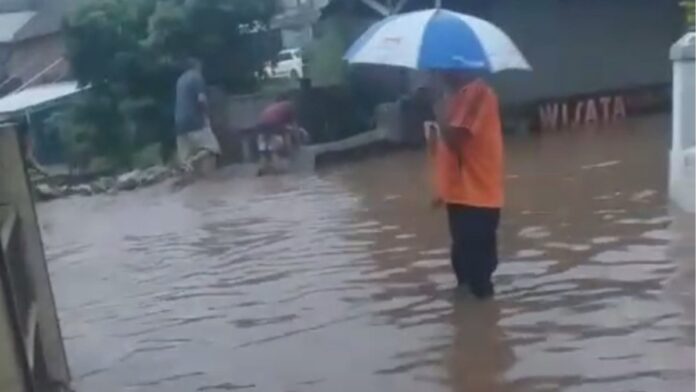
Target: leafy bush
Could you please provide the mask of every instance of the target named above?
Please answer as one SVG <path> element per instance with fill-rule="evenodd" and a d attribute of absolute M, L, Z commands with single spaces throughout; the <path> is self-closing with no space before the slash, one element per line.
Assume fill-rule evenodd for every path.
<path fill-rule="evenodd" d="M 86 170 L 94 154 L 91 141 L 94 136 L 95 129 L 90 126 L 82 124 L 77 124 L 72 121 L 71 114 L 67 112 L 54 112 L 45 122 L 45 126 L 49 128 L 58 135 L 58 138 L 64 149 L 65 156 L 71 172 Z"/>
<path fill-rule="evenodd" d="M 107 158 L 112 165 L 129 168 L 131 164 L 131 152 L 132 139 L 130 134 L 124 131 L 124 127 L 121 115 L 114 103 L 114 99 L 107 94 L 90 91 L 72 106 L 62 111 L 55 112 L 45 121 L 45 125 L 58 134 L 69 164 L 75 169 L 85 169 L 96 155 Z"/>

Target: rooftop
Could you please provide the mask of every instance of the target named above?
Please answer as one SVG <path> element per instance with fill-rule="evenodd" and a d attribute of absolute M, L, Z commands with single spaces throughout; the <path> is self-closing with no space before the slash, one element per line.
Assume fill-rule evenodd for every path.
<path fill-rule="evenodd" d="M 37 14 L 33 11 L 22 11 L 16 12 L 0 13 L 0 43 L 8 43 L 14 41 L 16 34 Z"/>
<path fill-rule="evenodd" d="M 0 43 L 7 43 L 20 41 L 55 33 L 59 32 L 62 27 L 62 22 L 67 13 L 76 2 L 76 0 L 41 0 L 33 3 L 33 6 L 27 6 L 22 10 L 18 10 L 14 12 L 4 12 L 0 13 Z"/>
<path fill-rule="evenodd" d="M 9 115 L 52 103 L 58 100 L 76 94 L 85 88 L 78 86 L 77 82 L 59 82 L 61 83 L 46 84 L 28 88 L 16 93 L 11 94 L 0 98 L 0 115 Z"/>

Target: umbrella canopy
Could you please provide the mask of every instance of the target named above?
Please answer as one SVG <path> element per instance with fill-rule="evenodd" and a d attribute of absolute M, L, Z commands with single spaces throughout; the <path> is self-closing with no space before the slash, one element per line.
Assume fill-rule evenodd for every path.
<path fill-rule="evenodd" d="M 434 9 L 391 16 L 370 27 L 349 49 L 344 57 L 350 64 L 375 64 L 399 66 L 422 70 L 472 70 L 494 72 L 511 69 L 530 70 L 530 65 L 509 37 L 500 29 L 487 21 L 471 16 L 441 9 Z"/>

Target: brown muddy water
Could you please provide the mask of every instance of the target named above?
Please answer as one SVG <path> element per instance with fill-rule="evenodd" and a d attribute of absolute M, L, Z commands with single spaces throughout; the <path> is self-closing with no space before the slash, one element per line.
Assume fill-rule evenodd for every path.
<path fill-rule="evenodd" d="M 59 312 L 77 391 L 439 391 L 494 392 L 561 391 L 575 392 L 694 391 L 693 256 L 693 217 L 669 210 L 665 196 L 669 119 L 661 116 L 641 119 L 613 129 L 587 129 L 532 138 L 508 139 L 508 204 L 501 227 L 501 263 L 496 279 L 499 295 L 494 301 L 482 302 L 453 293 L 443 213 L 429 210 L 422 152 L 391 153 L 321 170 L 316 174 L 260 178 L 239 178 L 223 173 L 174 193 L 165 185 L 122 195 L 75 198 L 42 204 L 39 210 Z"/>

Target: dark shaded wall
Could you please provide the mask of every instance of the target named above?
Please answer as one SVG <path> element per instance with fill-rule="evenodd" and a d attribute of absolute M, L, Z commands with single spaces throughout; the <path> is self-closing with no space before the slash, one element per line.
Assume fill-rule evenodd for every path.
<path fill-rule="evenodd" d="M 443 7 L 488 19 L 506 31 L 518 45 L 534 68 L 534 73 L 506 72 L 492 77 L 504 103 L 522 104 L 544 99 L 577 95 L 599 91 L 622 89 L 670 82 L 671 72 L 668 49 L 684 30 L 683 11 L 676 0 L 443 0 Z M 433 2 L 429 0 L 411 0 L 404 11 L 409 11 L 431 7 Z M 338 9 L 331 16 L 345 15 L 346 10 Z M 366 10 L 362 7 L 359 16 L 366 20 Z"/>
<path fill-rule="evenodd" d="M 14 12 L 23 11 L 35 6 L 36 0 L 0 0 L 0 12 Z"/>
<path fill-rule="evenodd" d="M 505 30 L 516 42 L 534 68 L 531 74 L 512 72 L 497 75 L 494 79 L 502 100 L 508 103 L 528 102 L 548 98 L 571 96 L 599 91 L 629 88 L 645 85 L 669 83 L 671 79 L 671 63 L 668 57 L 669 46 L 683 33 L 683 13 L 676 0 L 536 0 L 521 2 L 517 0 L 500 0 L 491 2 L 490 19 Z"/>

